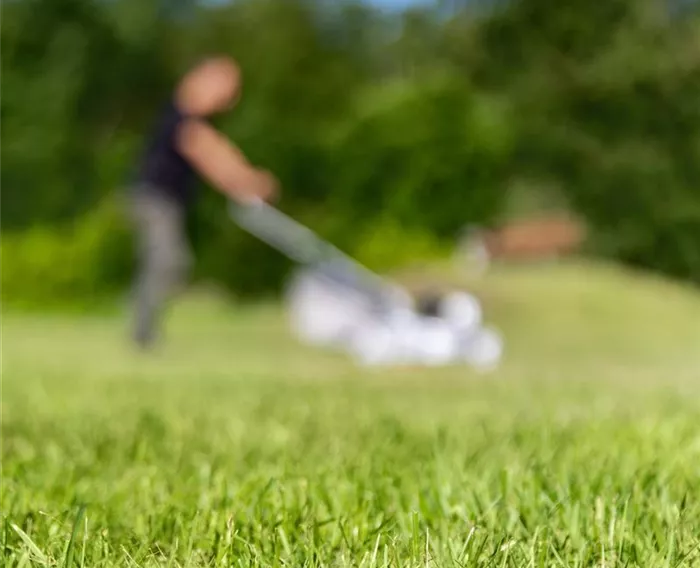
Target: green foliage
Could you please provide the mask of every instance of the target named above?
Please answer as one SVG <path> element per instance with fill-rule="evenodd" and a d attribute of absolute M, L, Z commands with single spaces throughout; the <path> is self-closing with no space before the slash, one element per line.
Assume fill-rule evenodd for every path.
<path fill-rule="evenodd" d="M 158 61 L 159 53 L 152 44 L 160 38 L 160 27 L 152 26 L 151 37 L 132 43 L 127 43 L 110 12 L 114 3 L 97 3 L 91 0 L 29 0 L 3 6 L 3 48 L 2 52 L 4 80 L 0 117 L 3 123 L 2 166 L 3 205 L 2 212 L 3 230 L 21 228 L 40 222 L 49 224 L 74 218 L 92 208 L 106 192 L 111 191 L 125 179 L 128 167 L 119 141 L 128 135 L 130 128 L 142 126 L 152 119 L 153 101 L 160 101 L 167 91 L 168 72 Z M 112 160 L 112 156 L 120 156 L 120 171 L 107 178 L 98 165 Z"/>
<path fill-rule="evenodd" d="M 330 3 L 320 0 L 248 0 L 211 5 L 185 0 L 167 4 L 127 0 L 29 0 L 4 6 L 2 48 L 4 81 L 0 112 L 3 128 L 1 184 L 3 189 L 2 228 L 12 266 L 47 264 L 42 273 L 57 273 L 43 255 L 59 243 L 83 242 L 76 229 L 94 223 L 94 232 L 113 230 L 92 210 L 127 183 L 155 112 L 184 70 L 207 52 L 229 53 L 239 60 L 245 76 L 240 108 L 215 123 L 256 163 L 277 173 L 283 189 L 281 206 L 350 252 L 361 250 L 370 239 L 374 251 L 385 229 L 386 251 L 390 242 L 432 241 L 442 249 L 465 223 L 495 224 L 513 207 L 509 187 L 528 187 L 532 197 L 518 195 L 521 202 L 541 203 L 553 188 L 591 227 L 590 251 L 699 283 L 700 167 L 700 68 L 697 55 L 698 11 L 691 6 L 675 13 L 659 0 L 574 1 L 557 7 L 545 0 L 521 0 L 494 4 L 451 3 L 451 13 L 427 7 L 389 16 L 355 2 Z M 290 265 L 275 252 L 236 230 L 225 215 L 221 195 L 208 191 L 190 222 L 197 259 L 195 278 L 218 281 L 241 295 L 275 293 Z M 74 270 L 112 290 L 129 281 L 126 263 L 117 263 L 110 277 L 92 277 L 94 265 Z M 81 297 L 86 285 L 55 284 L 56 298 Z M 71 243 L 65 249 L 86 262 L 91 254 Z M 15 248 L 44 260 L 14 259 Z M 377 264 L 399 262 L 377 252 Z M 31 287 L 15 286 L 16 298 Z M 414 254 L 427 254 L 421 244 Z"/>
<path fill-rule="evenodd" d="M 1 282 L 4 305 L 29 307 L 66 305 L 83 306 L 94 306 L 122 289 L 127 283 L 133 268 L 132 242 L 125 217 L 117 201 L 111 199 L 73 223 L 67 223 L 57 227 L 39 225 L 19 233 L 4 234 L 2 240 L 2 261 Z"/>
<path fill-rule="evenodd" d="M 652 269 L 700 283 L 700 192 L 700 107 L 695 103 L 700 95 L 700 66 L 693 38 L 697 36 L 697 25 L 660 18 L 659 6 L 650 1 L 626 6 L 619 2 L 605 6 L 625 8 L 627 20 L 597 42 L 594 55 L 578 56 L 573 48 L 562 45 L 562 37 L 554 34 L 559 15 L 551 13 L 550 35 L 542 34 L 537 41 L 566 68 L 566 73 L 555 78 L 547 58 L 533 59 L 527 67 L 539 71 L 522 80 L 530 85 L 515 92 L 522 112 L 517 169 L 558 184 L 570 203 L 587 221 L 592 230 L 592 250 L 633 265 Z M 601 22 L 603 30 L 612 23 L 598 12 L 597 3 L 579 7 L 579 22 Z M 540 18 L 550 18 L 543 12 Z"/>
<path fill-rule="evenodd" d="M 333 193 L 329 198 L 335 209 L 341 211 L 353 226 L 371 225 L 378 216 L 389 216 L 404 226 L 432 231 L 438 237 L 451 237 L 466 223 L 476 221 L 483 223 L 492 222 L 503 208 L 505 197 L 498 189 L 502 182 L 502 172 L 508 156 L 510 132 L 503 112 L 497 112 L 493 104 L 481 99 L 453 76 L 441 77 L 437 79 L 385 85 L 362 94 L 357 106 L 332 144 Z"/>
<path fill-rule="evenodd" d="M 446 255 L 445 245 L 430 231 L 415 229 L 411 231 L 388 216 L 384 219 L 379 219 L 369 227 L 367 231 L 357 237 L 352 253 L 356 259 L 370 268 L 378 271 L 395 269 L 405 267 L 414 263 L 425 261 L 433 261 Z"/>

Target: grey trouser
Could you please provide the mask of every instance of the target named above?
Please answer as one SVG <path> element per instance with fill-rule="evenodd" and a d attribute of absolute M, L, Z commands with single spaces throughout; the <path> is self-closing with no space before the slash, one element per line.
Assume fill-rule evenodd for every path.
<path fill-rule="evenodd" d="M 136 283 L 135 294 L 135 304 L 134 339 L 141 344 L 150 343 L 154 338 L 158 318 L 166 302 L 185 282 L 191 262 L 191 253 L 186 234 L 184 209 L 176 203 L 152 191 L 142 191 L 140 187 L 131 198 L 131 215 L 137 232 L 139 263 L 139 272 Z"/>

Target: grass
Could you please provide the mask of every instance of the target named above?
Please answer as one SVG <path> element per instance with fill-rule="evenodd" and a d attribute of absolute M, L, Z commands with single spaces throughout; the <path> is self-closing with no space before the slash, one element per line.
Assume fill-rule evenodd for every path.
<path fill-rule="evenodd" d="M 174 309 L 163 348 L 148 358 L 131 352 L 125 340 L 126 322 L 118 316 L 75 317 L 4 314 L 2 420 L 2 553 L 5 566 L 322 566 L 667 567 L 700 565 L 700 348 L 700 298 L 696 292 L 607 268 L 576 265 L 539 269 L 499 268 L 481 285 L 488 315 L 507 333 L 508 359 L 495 374 L 479 375 L 465 369 L 360 372 L 342 357 L 298 347 L 289 337 L 276 307 L 236 307 L 205 298 L 190 298 Z"/>

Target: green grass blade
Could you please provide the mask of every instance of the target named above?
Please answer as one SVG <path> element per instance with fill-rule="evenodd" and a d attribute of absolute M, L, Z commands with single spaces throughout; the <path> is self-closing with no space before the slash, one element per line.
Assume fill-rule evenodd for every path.
<path fill-rule="evenodd" d="M 73 560 L 76 538 L 80 529 L 81 523 L 86 511 L 85 505 L 81 505 L 78 509 L 73 525 L 70 538 L 66 552 L 64 563 L 65 568 L 70 568 L 73 564 Z"/>
<path fill-rule="evenodd" d="M 11 522 L 10 526 L 17 534 L 37 560 L 41 563 L 48 567 L 49 561 L 47 557 L 39 548 L 27 534 L 15 524 Z"/>

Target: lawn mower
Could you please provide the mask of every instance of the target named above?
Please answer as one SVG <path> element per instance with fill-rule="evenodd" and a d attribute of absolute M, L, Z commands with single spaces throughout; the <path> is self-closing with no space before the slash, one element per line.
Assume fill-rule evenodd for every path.
<path fill-rule="evenodd" d="M 378 275 L 318 236 L 311 230 L 262 200 L 243 205 L 230 203 L 230 215 L 240 227 L 294 261 L 298 264 L 285 290 L 285 300 L 291 326 L 297 338 L 307 344 L 346 352 L 360 365 L 421 365 L 434 366 L 468 364 L 481 369 L 494 368 L 502 358 L 503 340 L 497 330 L 483 325 L 481 305 L 475 297 L 463 291 L 450 292 L 432 302 L 428 310 L 402 287 Z"/>

